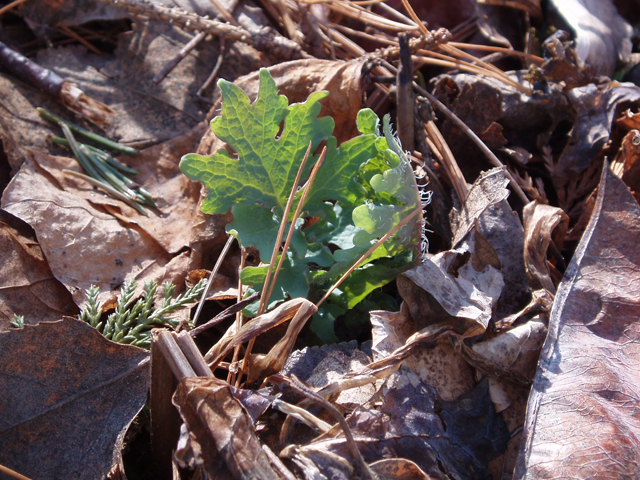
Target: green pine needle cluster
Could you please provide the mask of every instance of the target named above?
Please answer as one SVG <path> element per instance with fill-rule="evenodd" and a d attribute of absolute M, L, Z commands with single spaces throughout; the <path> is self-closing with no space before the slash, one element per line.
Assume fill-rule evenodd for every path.
<path fill-rule="evenodd" d="M 108 339 L 118 343 L 129 344 L 148 349 L 151 343 L 150 334 L 152 328 L 162 326 L 177 328 L 179 321 L 167 316 L 188 304 L 198 301 L 203 294 L 207 281 L 203 279 L 196 285 L 174 299 L 176 286 L 170 282 L 164 283 L 164 298 L 160 308 L 153 310 L 156 297 L 157 283 L 152 281 L 145 283 L 143 297 L 134 302 L 134 295 L 137 284 L 134 280 L 126 281 L 121 290 L 121 294 L 115 311 L 109 315 L 105 321 L 101 320 L 102 306 L 98 300 L 99 291 L 98 287 L 92 285 L 86 292 L 87 304 L 79 314 L 79 319 L 94 327 Z"/>

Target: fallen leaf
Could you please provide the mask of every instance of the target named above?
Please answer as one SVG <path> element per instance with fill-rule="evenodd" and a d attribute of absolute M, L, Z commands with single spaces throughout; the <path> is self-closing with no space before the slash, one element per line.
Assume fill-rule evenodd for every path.
<path fill-rule="evenodd" d="M 569 217 L 559 208 L 541 204 L 535 201 L 523 207 L 523 220 L 525 228 L 524 251 L 524 261 L 527 275 L 534 291 L 543 288 L 555 295 L 556 288 L 550 275 L 548 263 L 549 248 L 552 248 L 551 252 L 556 253 L 556 258 L 561 258 L 560 252 L 569 223 Z"/>
<path fill-rule="evenodd" d="M 600 165 L 595 162 L 610 139 L 613 123 L 622 106 L 637 105 L 640 100 L 640 88 L 628 84 L 622 85 L 612 84 L 606 88 L 597 88 L 594 84 L 572 89 L 567 95 L 572 108 L 576 111 L 576 118 L 567 143 L 561 154 L 556 161 L 552 178 L 554 186 L 558 194 L 559 206 L 571 217 L 575 216 L 571 210 L 597 186 Z"/>
<path fill-rule="evenodd" d="M 495 414 L 489 395 L 486 381 L 456 402 L 442 402 L 433 389 L 416 378 L 414 374 L 404 368 L 389 378 L 379 392 L 366 407 L 362 407 L 349 417 L 347 421 L 365 461 L 372 463 L 386 457 L 401 458 L 413 462 L 425 473 L 435 479 L 457 478 L 464 479 L 488 479 L 487 466 L 489 461 L 503 452 L 509 435 L 500 416 Z M 353 459 L 340 430 L 333 429 L 307 445 L 290 445 L 280 455 L 292 458 L 297 465 L 312 464 L 311 470 L 319 471 L 326 476 L 331 472 L 331 478 L 350 478 Z"/>
<path fill-rule="evenodd" d="M 633 129 L 625 135 L 618 155 L 611 165 L 612 171 L 624 181 L 627 186 L 634 192 L 637 200 L 639 199 L 640 189 L 640 131 Z"/>
<path fill-rule="evenodd" d="M 452 242 L 454 248 L 469 233 L 483 213 L 490 207 L 506 199 L 509 195 L 509 191 L 506 187 L 509 182 L 504 175 L 504 169 L 500 168 L 495 168 L 481 174 L 469 191 L 466 198 L 462 209 L 457 214 L 453 223 L 452 229 L 455 233 Z"/>
<path fill-rule="evenodd" d="M 439 396 L 446 401 L 453 401 L 472 390 L 475 386 L 474 371 L 468 364 L 454 349 L 449 342 L 439 342 L 433 346 L 424 347 L 416 346 L 409 357 L 404 360 L 403 365 L 412 371 L 426 384 L 434 388 Z M 400 312 L 372 311 L 370 315 L 373 343 L 372 350 L 376 361 L 383 359 L 405 344 L 408 339 L 416 330 L 416 326 L 408 311 L 405 302 Z"/>
<path fill-rule="evenodd" d="M 0 331 L 7 330 L 14 315 L 23 315 L 26 324 L 58 320 L 65 315 L 73 315 L 79 313 L 68 291 L 53 275 L 38 243 L 32 237 L 32 233 L 28 226 L 6 212 L 0 210 L 0 264 L 3 265 L 0 280 Z"/>
<path fill-rule="evenodd" d="M 458 248 L 427 257 L 423 264 L 400 275 L 397 280 L 399 293 L 407 303 L 412 316 L 420 325 L 444 322 L 450 323 L 458 333 L 467 337 L 476 335 L 485 331 L 492 317 L 493 310 L 504 286 L 502 274 L 495 267 L 500 265 L 491 264 L 498 259 L 494 251 L 488 257 L 478 245 L 490 247 L 479 233 L 473 231 Z"/>
<path fill-rule="evenodd" d="M 640 252 L 636 246 L 640 231 L 640 207 L 621 180 L 614 176 L 605 162 L 595 207 L 588 226 L 558 289 L 550 319 L 549 334 L 542 351 L 528 406 L 523 443 L 514 478 L 583 478 L 606 477 L 615 478 L 636 477 L 640 461 L 640 423 L 637 413 L 640 403 L 640 390 L 637 373 L 640 362 L 640 341 L 638 291 L 640 287 Z"/>
<path fill-rule="evenodd" d="M 218 456 L 223 458 L 226 466 L 236 479 L 280 479 L 279 475 L 262 448 L 261 443 L 254 431 L 251 419 L 239 400 L 234 397 L 229 383 L 211 377 L 183 378 L 178 387 L 172 401 L 177 408 L 190 433 L 190 441 L 199 444 L 197 448 L 202 454 L 202 463 L 205 473 L 212 478 L 216 478 L 220 466 L 215 463 Z"/>
<path fill-rule="evenodd" d="M 523 259 L 524 237 L 524 230 L 518 214 L 511 208 L 506 199 L 489 207 L 481 214 L 476 223 L 477 230 L 483 235 L 490 246 L 494 249 L 500 264 L 500 270 L 503 275 L 505 284 L 509 288 L 504 288 L 498 301 L 495 316 L 501 318 L 512 314 L 524 307 L 530 297 L 531 289 L 525 270 L 525 265 Z"/>
<path fill-rule="evenodd" d="M 136 347 L 116 344 L 107 340 L 94 329 L 79 320 L 67 318 L 57 322 L 38 324 L 0 334 L 0 418 L 0 463 L 30 478 L 47 479 L 59 478 L 92 479 L 104 477 L 118 461 L 127 427 L 145 404 L 149 382 L 149 353 Z"/>
<path fill-rule="evenodd" d="M 594 2 L 587 0 L 551 0 L 551 4 L 569 25 L 573 29 L 577 42 L 576 52 L 580 61 L 592 67 L 597 74 L 611 77 L 614 73 L 618 59 L 628 61 L 632 49 L 631 40 L 633 29 L 627 21 L 619 15 L 615 5 L 611 0 L 601 0 Z"/>
<path fill-rule="evenodd" d="M 122 222 L 73 192 L 62 189 L 60 184 L 40 168 L 35 157 L 26 161 L 5 191 L 2 198 L 2 208 L 28 223 L 36 232 L 42 249 L 54 275 L 72 294 L 76 305 L 82 305 L 85 300 L 84 290 L 93 284 L 101 288 L 100 300 L 104 301 L 112 296 L 112 291 L 118 289 L 125 280 L 133 278 L 141 284 L 143 280 L 155 280 L 159 283 L 166 279 L 172 279 L 176 285 L 180 274 L 185 276 L 188 254 L 184 253 L 174 256 L 167 253 L 161 245 L 142 229 L 135 225 L 123 226 Z M 101 197 L 101 202 L 116 204 L 124 210 L 128 208 L 118 201 L 109 199 L 102 193 L 85 186 L 85 192 L 88 198 Z M 63 157 L 37 156 L 55 165 L 72 167 L 72 160 Z"/>

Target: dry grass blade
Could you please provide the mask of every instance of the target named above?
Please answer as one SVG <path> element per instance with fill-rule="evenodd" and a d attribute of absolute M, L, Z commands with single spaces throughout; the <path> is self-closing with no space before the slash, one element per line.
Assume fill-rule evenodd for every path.
<path fill-rule="evenodd" d="M 468 191 L 467 183 L 452 152 L 441 133 L 433 121 L 425 122 L 425 128 L 431 140 L 442 158 L 443 165 L 461 203 L 466 199 Z"/>
<path fill-rule="evenodd" d="M 460 49 L 464 48 L 469 49 L 484 51 L 488 51 L 492 52 L 503 53 L 515 56 L 519 56 L 537 63 L 541 63 L 545 60 L 538 56 L 524 52 L 512 49 L 490 45 L 480 45 L 472 44 L 461 42 L 449 42 L 449 45 L 453 46 Z"/>
<path fill-rule="evenodd" d="M 373 27 L 395 31 L 414 31 L 419 28 L 414 25 L 409 25 L 405 23 L 396 22 L 371 12 L 359 6 L 350 4 L 352 2 L 343 2 L 337 1 L 325 4 L 330 9 L 335 12 L 363 22 Z"/>
<path fill-rule="evenodd" d="M 263 287 L 263 292 L 269 291 L 272 273 L 280 248 L 290 210 L 305 166 L 311 151 L 312 144 L 310 142 L 304 157 L 299 168 L 290 194 L 287 201 L 278 233 L 277 235 L 268 270 Z M 258 315 L 264 313 L 267 305 L 268 297 L 267 295 L 263 295 L 258 308 Z M 291 230 L 295 227 L 292 223 Z M 286 256 L 286 251 L 282 253 Z"/>
<path fill-rule="evenodd" d="M 202 296 L 200 300 L 195 314 L 193 320 L 193 324 L 196 324 L 201 312 L 207 295 L 213 283 L 213 281 L 234 240 L 234 237 L 230 235 L 228 238 L 226 243 L 222 250 L 212 271 Z"/>
<path fill-rule="evenodd" d="M 1 15 L 27 1 L 28 0 L 16 0 L 1 8 L 0 9 L 0 15 Z"/>
<path fill-rule="evenodd" d="M 300 215 L 303 206 L 310 188 L 314 180 L 318 170 L 325 158 L 326 152 L 326 145 L 322 151 L 319 159 L 316 163 L 304 188 L 304 190 L 292 219 L 291 226 L 284 244 L 281 256 L 271 283 L 265 299 L 265 304 L 267 304 L 272 292 L 284 260 L 293 235 L 295 224 Z"/>
<path fill-rule="evenodd" d="M 9 468 L 2 465 L 0 465 L 0 472 L 4 473 L 10 476 L 19 480 L 31 480 L 30 478 L 23 475 Z"/>

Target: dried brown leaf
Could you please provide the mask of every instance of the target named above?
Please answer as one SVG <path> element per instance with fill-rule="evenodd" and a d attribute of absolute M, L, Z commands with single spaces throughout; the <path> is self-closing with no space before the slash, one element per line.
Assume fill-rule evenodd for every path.
<path fill-rule="evenodd" d="M 451 228 L 455 231 L 451 246 L 455 247 L 462 239 L 466 237 L 480 217 L 489 207 L 498 203 L 506 199 L 509 195 L 509 191 L 506 187 L 510 181 L 504 177 L 504 169 L 500 168 L 496 168 L 483 172 L 470 189 L 462 209 L 456 216 L 455 225 Z"/>
<path fill-rule="evenodd" d="M 504 286 L 503 276 L 491 263 L 498 259 L 495 253 L 479 233 L 473 231 L 457 249 L 443 252 L 428 257 L 423 264 L 400 275 L 397 280 L 399 292 L 408 305 L 412 317 L 421 325 L 445 322 L 453 326 L 457 333 L 466 337 L 477 335 L 485 331 L 492 317 L 493 310 Z"/>
<path fill-rule="evenodd" d="M 446 401 L 452 401 L 472 390 L 475 385 L 474 371 L 460 355 L 453 348 L 448 342 L 439 342 L 435 346 L 427 347 L 417 346 L 403 364 L 412 371 L 426 384 L 434 388 L 442 399 Z M 372 311 L 370 315 L 372 329 L 374 360 L 379 360 L 389 355 L 405 344 L 410 335 L 415 333 L 415 326 L 404 303 L 401 312 Z"/>
<path fill-rule="evenodd" d="M 638 375 L 640 360 L 640 340 L 638 291 L 640 287 L 640 252 L 636 246 L 640 232 L 640 208 L 624 184 L 613 174 L 605 163 L 596 204 L 588 226 L 559 287 L 550 319 L 549 334 L 543 349 L 529 402 L 522 448 L 514 478 L 615 478 L 636 477 L 640 463 L 640 426 L 637 413 L 640 402 Z"/>
<path fill-rule="evenodd" d="M 55 279 L 38 243 L 32 237 L 32 233 L 28 226 L 6 212 L 0 210 L 0 263 L 3 267 L 0 279 L 0 331 L 7 330 L 14 315 L 24 315 L 26 324 L 57 320 L 64 316 L 78 313 L 70 294 L 59 281 Z"/>
<path fill-rule="evenodd" d="M 5 191 L 2 200 L 2 208 L 30 224 L 35 230 L 44 253 L 55 277 L 67 287 L 78 306 L 84 302 L 84 290 L 93 284 L 101 289 L 100 300 L 106 300 L 126 279 L 135 279 L 140 283 L 145 280 L 161 281 L 172 279 L 177 285 L 186 273 L 187 253 L 172 256 L 150 235 L 137 224 L 123 225 L 122 220 L 108 214 L 87 199 L 93 199 L 104 204 L 109 204 L 129 214 L 129 207 L 78 181 L 61 178 L 60 182 L 38 165 L 39 160 L 49 171 L 59 176 L 58 168 L 78 168 L 73 159 L 36 154 L 31 159 L 27 160 Z M 172 241 L 165 235 L 173 230 L 169 222 L 162 226 L 162 234 L 165 243 Z M 182 212 L 179 206 L 174 218 Z M 87 200 L 77 193 L 80 189 Z M 156 216 L 161 223 L 161 213 Z M 176 202 L 182 194 L 176 194 Z"/>
<path fill-rule="evenodd" d="M 234 396 L 228 383 L 211 377 L 184 378 L 178 386 L 173 401 L 189 431 L 188 441 L 195 445 L 191 449 L 201 452 L 201 460 L 205 473 L 211 478 L 217 478 L 220 466 L 216 461 L 219 456 L 224 460 L 226 466 L 236 479 L 280 479 L 278 471 L 273 467 L 254 431 L 253 423 L 242 404 Z"/>
<path fill-rule="evenodd" d="M 548 259 L 549 253 L 555 252 L 558 256 L 563 244 L 569 221 L 569 217 L 559 208 L 546 205 L 534 201 L 524 207 L 523 218 L 525 230 L 524 251 L 524 259 L 527 275 L 533 289 L 545 289 L 554 295 L 556 289 L 549 272 Z M 551 246 L 552 251 L 548 252 Z"/>
<path fill-rule="evenodd" d="M 589 175 L 589 171 L 593 169 L 592 163 L 599 158 L 602 150 L 610 139 L 612 126 L 621 106 L 630 104 L 637 105 L 640 100 L 640 88 L 633 86 L 612 84 L 609 88 L 599 89 L 594 85 L 590 85 L 573 89 L 567 95 L 573 108 L 576 112 L 576 119 L 569 136 L 569 141 L 557 161 L 552 179 L 558 194 L 560 207 L 570 215 L 573 207 L 596 187 L 599 177 Z M 595 169 L 600 169 L 598 164 Z"/>
<path fill-rule="evenodd" d="M 149 381 L 149 355 L 144 349 L 112 343 L 85 323 L 78 320 L 68 318 L 51 324 L 47 322 L 0 334 L 0 425 L 0 463 L 30 478 L 65 478 L 92 479 L 104 477 L 118 461 L 125 433 L 129 424 L 145 404 Z"/>

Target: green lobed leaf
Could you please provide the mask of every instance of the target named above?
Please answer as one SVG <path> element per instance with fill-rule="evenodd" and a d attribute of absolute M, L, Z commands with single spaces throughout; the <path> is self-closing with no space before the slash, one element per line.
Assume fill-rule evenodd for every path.
<path fill-rule="evenodd" d="M 257 203 L 283 210 L 299 167 L 310 141 L 314 149 L 331 135 L 334 127 L 333 119 L 328 117 L 316 118 L 321 108 L 319 101 L 327 96 L 327 92 L 316 92 L 310 95 L 306 102 L 287 106 L 286 96 L 277 95 L 277 86 L 267 69 L 261 69 L 258 99 L 252 105 L 246 94 L 237 86 L 224 80 L 218 82 L 223 98 L 222 115 L 212 120 L 211 127 L 217 137 L 230 144 L 238 158 L 232 157 L 224 148 L 209 156 L 189 154 L 182 158 L 180 168 L 188 177 L 202 182 L 208 190 L 208 196 L 203 202 L 201 208 L 206 214 L 223 213 L 236 203 L 252 204 Z M 276 137 L 284 119 L 284 128 L 280 137 Z M 314 163 L 310 160 L 309 167 Z"/>
<path fill-rule="evenodd" d="M 208 197 L 203 201 L 202 210 L 207 213 L 223 213 L 233 206 L 234 221 L 227 226 L 227 231 L 236 232 L 243 246 L 255 245 L 263 262 L 269 262 L 285 205 L 300 164 L 310 141 L 314 150 L 323 140 L 327 147 L 326 157 L 310 189 L 303 210 L 303 218 L 297 222 L 290 249 L 269 305 L 289 297 L 308 296 L 312 283 L 314 297 L 345 273 L 373 244 L 419 206 L 420 199 L 409 161 L 391 131 L 388 116 L 384 118 L 382 136 L 380 132 L 380 120 L 371 109 L 363 109 L 358 113 L 357 126 L 361 134 L 338 147 L 332 133 L 334 124 L 331 118 L 318 118 L 321 100 L 327 92 L 315 92 L 303 103 L 287 106 L 286 98 L 277 94 L 276 84 L 266 69 L 261 69 L 258 99 L 252 104 L 241 89 L 223 79 L 219 83 L 223 98 L 222 115 L 212 120 L 211 127 L 217 136 L 228 144 L 234 153 L 223 149 L 209 156 L 190 154 L 183 157 L 180 167 L 186 175 L 203 183 L 208 188 Z M 312 324 L 312 330 L 325 341 L 331 338 L 335 316 L 346 308 L 350 308 L 416 261 L 415 248 L 419 244 L 421 224 L 419 220 L 407 225 L 371 255 L 331 297 Z M 241 274 L 243 283 L 261 291 L 268 267 L 246 267 Z M 314 156 L 308 163 L 302 179 L 303 183 L 318 156 Z"/>

